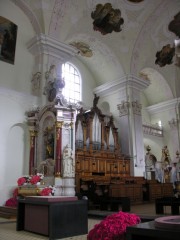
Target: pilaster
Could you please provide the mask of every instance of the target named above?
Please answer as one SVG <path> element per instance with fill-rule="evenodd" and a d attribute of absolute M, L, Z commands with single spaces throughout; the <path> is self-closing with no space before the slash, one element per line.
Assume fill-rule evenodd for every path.
<path fill-rule="evenodd" d="M 57 79 L 61 79 L 61 72 L 62 64 L 66 62 L 76 55 L 78 51 L 73 47 L 64 43 L 58 41 L 54 38 L 48 36 L 44 34 L 40 33 L 28 42 L 27 47 L 28 49 L 32 54 L 35 58 L 35 63 L 33 76 L 31 82 L 32 80 L 32 91 L 34 91 L 34 95 L 36 95 L 40 97 L 40 105 L 42 106 L 48 103 L 47 97 L 43 94 L 46 84 L 49 79 L 47 79 L 47 74 L 54 65 L 56 67 L 55 71 L 55 76 Z"/>

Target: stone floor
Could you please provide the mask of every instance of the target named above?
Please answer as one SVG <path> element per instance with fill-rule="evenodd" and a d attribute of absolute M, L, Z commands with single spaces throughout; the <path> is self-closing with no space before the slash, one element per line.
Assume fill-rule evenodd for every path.
<path fill-rule="evenodd" d="M 0 240 L 11 240 L 9 239 L 16 240 L 38 240 L 42 239 L 47 240 L 50 239 L 47 237 L 32 233 L 24 231 L 16 231 L 16 220 L 9 220 L 1 218 L 0 219 Z M 146 218 L 146 217 L 151 218 L 155 218 L 160 216 L 155 214 L 155 207 L 154 203 L 147 204 L 137 205 L 131 206 L 131 213 L 135 213 L 141 217 Z M 93 228 L 95 224 L 97 224 L 106 216 L 113 213 L 114 212 L 95 210 L 94 210 L 89 211 L 88 227 L 88 231 L 89 231 Z M 87 235 L 80 235 L 82 236 L 77 236 L 66 238 L 61 238 L 61 240 L 87 240 Z M 170 213 L 170 208 L 166 206 L 165 213 L 165 214 L 169 215 Z"/>

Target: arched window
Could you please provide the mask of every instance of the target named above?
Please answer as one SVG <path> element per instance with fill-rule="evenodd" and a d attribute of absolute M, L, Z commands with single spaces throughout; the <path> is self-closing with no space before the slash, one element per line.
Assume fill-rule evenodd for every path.
<path fill-rule="evenodd" d="M 81 77 L 79 71 L 70 63 L 68 62 L 62 65 L 62 77 L 64 78 L 65 82 L 65 86 L 62 93 L 67 101 L 72 103 L 76 103 L 80 101 L 81 101 Z"/>

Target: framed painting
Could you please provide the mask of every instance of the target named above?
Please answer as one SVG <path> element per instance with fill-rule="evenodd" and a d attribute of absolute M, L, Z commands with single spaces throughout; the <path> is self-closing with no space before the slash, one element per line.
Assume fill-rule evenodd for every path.
<path fill-rule="evenodd" d="M 12 22 L 9 20 L 1 16 L 0 17 L 0 60 L 14 65 L 15 57 L 16 42 L 17 34 L 17 25 Z"/>

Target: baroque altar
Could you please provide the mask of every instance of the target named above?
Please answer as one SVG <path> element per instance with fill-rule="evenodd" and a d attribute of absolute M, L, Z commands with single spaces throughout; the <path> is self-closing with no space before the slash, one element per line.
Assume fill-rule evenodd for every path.
<path fill-rule="evenodd" d="M 27 112 L 27 121 L 29 129 L 30 139 L 29 169 L 29 176 L 33 175 L 37 173 L 42 173 L 44 176 L 43 182 L 40 184 L 46 186 L 51 185 L 56 187 L 55 195 L 70 196 L 75 196 L 75 162 L 74 158 L 75 148 L 74 131 L 76 110 L 74 105 L 67 102 L 62 93 L 62 90 L 65 85 L 64 79 L 56 77 L 51 72 L 55 70 L 55 66 L 51 66 L 49 71 L 46 74 L 46 84 L 44 88 L 44 94 L 47 98 L 47 104 L 41 108 L 38 107 Z"/>

